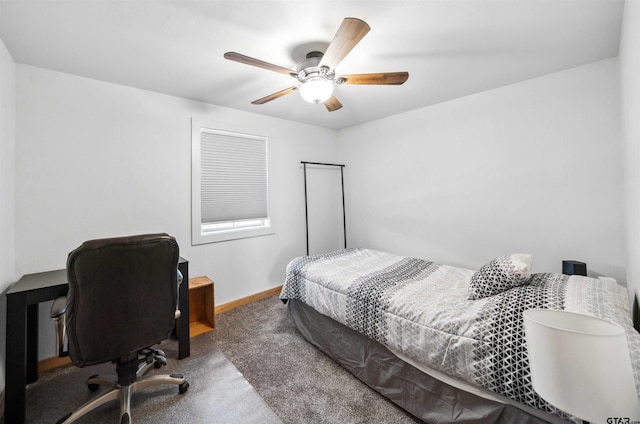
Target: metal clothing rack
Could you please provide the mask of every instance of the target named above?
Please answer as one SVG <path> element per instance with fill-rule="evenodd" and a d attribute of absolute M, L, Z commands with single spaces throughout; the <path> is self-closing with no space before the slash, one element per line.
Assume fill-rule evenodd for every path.
<path fill-rule="evenodd" d="M 345 200 L 344 191 L 344 175 L 343 171 L 345 166 L 344 164 L 336 164 L 328 163 L 314 162 L 300 161 L 303 165 L 304 171 L 304 183 L 305 205 L 305 212 L 306 234 L 306 251 L 307 257 L 309 254 L 309 235 L 308 212 L 307 189 L 307 165 L 327 166 L 336 167 L 340 168 L 341 179 L 342 199 L 343 222 L 344 242 L 344 248 L 347 248 L 346 227 Z"/>

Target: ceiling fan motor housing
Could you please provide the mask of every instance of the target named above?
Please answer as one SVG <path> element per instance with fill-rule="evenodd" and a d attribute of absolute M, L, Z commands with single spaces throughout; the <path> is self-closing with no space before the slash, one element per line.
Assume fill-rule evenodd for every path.
<path fill-rule="evenodd" d="M 318 51 L 307 52 L 306 59 L 300 62 L 297 66 L 298 75 L 297 76 L 298 80 L 303 83 L 308 81 L 313 78 L 321 78 L 330 82 L 335 82 L 335 73 L 326 66 L 319 66 L 321 60 L 323 56 L 323 53 Z"/>

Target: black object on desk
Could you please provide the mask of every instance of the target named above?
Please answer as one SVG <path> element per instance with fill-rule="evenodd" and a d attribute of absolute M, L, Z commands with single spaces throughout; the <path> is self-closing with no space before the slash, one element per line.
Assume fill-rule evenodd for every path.
<path fill-rule="evenodd" d="M 578 261 L 572 260 L 562 260 L 562 273 L 569 275 L 576 275 L 587 276 L 587 267 L 586 263 Z"/>
<path fill-rule="evenodd" d="M 34 382 L 38 379 L 37 365 L 38 359 L 38 305 L 42 302 L 51 301 L 60 296 L 66 295 L 68 291 L 66 269 L 24 275 L 6 291 L 7 301 L 5 377 L 5 423 L 24 423 L 25 417 L 26 384 Z M 181 315 L 176 324 L 176 333 L 178 337 L 178 359 L 190 356 L 189 310 L 189 295 L 188 284 L 180 285 L 179 302 Z M 188 260 L 181 257 L 178 266 L 184 280 L 188 282 Z"/>

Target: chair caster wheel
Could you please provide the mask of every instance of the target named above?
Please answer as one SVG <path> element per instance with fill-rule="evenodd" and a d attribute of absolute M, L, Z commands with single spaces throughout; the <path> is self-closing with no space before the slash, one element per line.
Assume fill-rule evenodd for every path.
<path fill-rule="evenodd" d="M 186 380 L 185 382 L 179 385 L 179 393 L 182 394 L 186 393 L 189 387 L 189 384 Z"/>
<path fill-rule="evenodd" d="M 126 413 L 122 415 L 120 422 L 120 424 L 129 424 L 131 420 L 130 421 L 130 417 L 128 413 Z"/>

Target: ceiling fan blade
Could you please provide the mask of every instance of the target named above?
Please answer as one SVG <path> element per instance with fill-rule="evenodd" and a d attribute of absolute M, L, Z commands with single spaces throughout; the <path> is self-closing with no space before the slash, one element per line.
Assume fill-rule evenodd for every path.
<path fill-rule="evenodd" d="M 335 95 L 332 95 L 324 104 L 328 111 L 331 112 L 335 111 L 343 107 L 342 106 L 342 105 L 336 97 Z"/>
<path fill-rule="evenodd" d="M 393 72 L 391 73 L 381 73 L 361 74 L 345 75 L 338 77 L 344 80 L 343 84 L 362 85 L 400 85 L 407 81 L 409 76 L 408 72 Z"/>
<path fill-rule="evenodd" d="M 289 88 L 282 90 L 264 97 L 255 101 L 251 102 L 253 104 L 260 105 L 276 99 L 288 94 L 289 94 L 297 90 L 297 87 L 289 87 Z"/>
<path fill-rule="evenodd" d="M 269 70 L 280 73 L 296 77 L 298 73 L 292 70 L 257 59 L 244 55 L 234 52 L 227 52 L 224 54 L 224 58 L 233 61 Z"/>
<path fill-rule="evenodd" d="M 366 22 L 356 18 L 345 18 L 328 47 L 321 60 L 318 66 L 325 66 L 330 69 L 334 69 L 365 35 L 369 32 L 370 28 Z"/>

